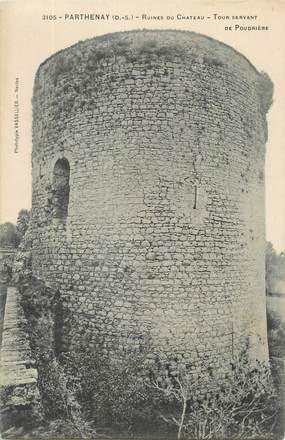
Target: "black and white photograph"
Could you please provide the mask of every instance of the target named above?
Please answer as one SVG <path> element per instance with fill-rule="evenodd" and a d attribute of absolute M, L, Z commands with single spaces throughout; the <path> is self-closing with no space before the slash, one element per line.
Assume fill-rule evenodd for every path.
<path fill-rule="evenodd" d="M 1 439 L 250 440 L 280 440 L 284 439 L 285 282 L 285 1 L 277 0 L 267 2 L 206 0 L 149 1 L 53 0 L 0 1 L 0 421 Z"/>

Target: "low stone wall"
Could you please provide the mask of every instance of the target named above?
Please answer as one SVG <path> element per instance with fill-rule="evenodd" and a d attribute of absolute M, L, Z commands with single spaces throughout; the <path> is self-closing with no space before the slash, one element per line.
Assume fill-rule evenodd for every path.
<path fill-rule="evenodd" d="M 1 402 L 1 430 L 3 435 L 11 430 L 24 429 L 24 425 L 32 423 L 34 419 L 33 413 L 39 413 L 40 397 L 37 385 L 37 371 L 34 365 L 34 361 L 32 357 L 27 333 L 25 331 L 25 318 L 20 303 L 19 294 L 16 288 L 12 287 L 8 287 L 5 308 L 1 352 L 0 378 Z"/>
<path fill-rule="evenodd" d="M 37 379 L 37 372 L 33 365 L 34 363 L 32 359 L 27 335 L 24 329 L 25 321 L 22 309 L 19 303 L 18 290 L 13 287 L 9 287 L 8 289 L 5 309 L 1 353 L 0 381 L 0 385 L 17 385 L 31 383 L 35 383 Z"/>

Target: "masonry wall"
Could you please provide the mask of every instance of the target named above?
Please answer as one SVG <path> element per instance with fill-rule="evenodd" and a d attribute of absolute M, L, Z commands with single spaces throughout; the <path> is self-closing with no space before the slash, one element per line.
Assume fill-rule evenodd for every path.
<path fill-rule="evenodd" d="M 116 349 L 134 348 L 150 337 L 154 346 L 172 356 L 183 356 L 193 362 L 197 371 L 208 366 L 223 367 L 249 341 L 250 356 L 263 360 L 267 358 L 264 282 L 264 158 L 267 133 L 265 117 L 271 99 L 263 95 L 265 79 L 244 57 L 226 45 L 198 34 L 174 31 L 134 31 L 108 35 L 85 41 L 54 55 L 40 66 L 35 79 L 33 106 L 33 205 L 32 210 L 33 266 L 34 274 L 59 291 L 63 306 L 62 345 L 73 349 L 85 343 L 100 344 L 102 350 L 112 354 Z M 66 215 L 57 215 L 54 167 L 59 159 L 65 159 L 70 167 L 69 188 L 65 190 Z"/>

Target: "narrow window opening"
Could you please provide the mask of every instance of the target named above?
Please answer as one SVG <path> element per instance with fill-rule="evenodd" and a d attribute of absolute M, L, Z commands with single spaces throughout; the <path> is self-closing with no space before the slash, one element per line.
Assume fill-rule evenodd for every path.
<path fill-rule="evenodd" d="M 232 321 L 231 332 L 231 343 L 232 353 L 232 357 L 234 357 L 234 326 Z"/>
<path fill-rule="evenodd" d="M 40 164 L 39 169 L 39 175 L 40 179 L 42 179 L 44 175 L 43 174 L 42 166 Z"/>
<path fill-rule="evenodd" d="M 53 198 L 52 202 L 53 208 L 53 217 L 57 219 L 65 220 L 68 214 L 69 194 L 70 186 L 69 188 L 70 168 L 69 163 L 67 159 L 58 159 L 54 167 L 53 174 Z"/>
<path fill-rule="evenodd" d="M 198 189 L 196 184 L 194 187 L 194 204 L 193 209 L 197 209 L 197 205 L 198 193 Z"/>

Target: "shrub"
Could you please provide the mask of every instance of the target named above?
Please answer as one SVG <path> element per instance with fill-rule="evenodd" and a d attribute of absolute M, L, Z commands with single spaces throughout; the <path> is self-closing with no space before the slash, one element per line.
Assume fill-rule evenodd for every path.
<path fill-rule="evenodd" d="M 268 340 L 270 360 L 271 369 L 273 381 L 278 394 L 279 410 L 279 416 L 276 421 L 276 428 L 280 433 L 284 432 L 284 400 L 285 378 L 284 363 L 285 359 L 285 349 L 284 345 L 285 335 L 285 323 L 275 312 L 271 310 L 267 310 L 267 318 Z"/>
<path fill-rule="evenodd" d="M 155 390 L 149 388 L 147 384 L 147 378 L 145 374 L 145 367 L 146 351 L 135 353 L 120 353 L 120 359 L 118 353 L 111 357 L 103 355 L 98 348 L 94 350 L 86 350 L 75 353 L 66 353 L 61 355 L 61 361 L 66 369 L 69 380 L 77 390 L 76 397 L 84 409 L 87 419 L 92 421 L 102 429 L 124 432 L 128 434 L 140 431 L 147 425 L 154 426 L 156 417 L 153 401 Z"/>
<path fill-rule="evenodd" d="M 167 413 L 161 414 L 161 418 L 167 423 L 177 427 L 177 439 L 184 438 L 197 440 L 201 439 L 246 438 L 273 438 L 273 432 L 278 412 L 277 396 L 273 385 L 268 367 L 259 363 L 254 367 L 250 366 L 245 353 L 231 364 L 231 373 L 218 376 L 210 370 L 202 376 L 195 377 L 191 372 L 191 368 L 184 365 L 178 368 L 176 373 L 170 377 L 168 373 L 160 375 L 152 380 L 152 386 L 166 397 L 172 405 L 171 410 Z M 207 391 L 201 393 L 203 389 Z"/>
<path fill-rule="evenodd" d="M 218 67 L 224 67 L 224 62 L 221 60 L 217 58 L 210 54 L 205 54 L 203 58 L 203 62 L 209 66 L 211 66 L 215 68 Z"/>
<path fill-rule="evenodd" d="M 41 402 L 38 390 L 35 384 L 23 384 L 19 385 L 9 385 L 1 387 L 0 392 L 1 414 L 2 414 L 1 421 L 1 428 L 2 432 L 8 430 L 21 429 L 27 432 L 43 422 Z"/>
<path fill-rule="evenodd" d="M 259 87 L 260 107 L 263 114 L 265 116 L 273 102 L 273 95 L 274 87 L 273 83 L 267 73 L 262 71 L 260 74 L 259 85 Z"/>
<path fill-rule="evenodd" d="M 6 255 L 4 259 L 3 257 L 0 261 L 0 283 L 10 283 L 12 279 L 13 262 L 14 258 L 14 254 L 12 252 L 10 255 Z"/>
<path fill-rule="evenodd" d="M 90 431 L 90 427 L 86 422 L 80 405 L 76 397 L 77 389 L 77 384 L 69 380 L 62 365 L 54 358 L 46 364 L 45 369 L 42 365 L 42 369 L 40 377 L 41 383 L 41 389 L 45 391 L 43 395 L 45 402 L 46 414 L 50 420 L 64 421 L 68 423 L 76 437 L 84 438 Z"/>
<path fill-rule="evenodd" d="M 32 238 L 31 231 L 28 229 L 25 233 L 21 242 L 17 250 L 17 252 L 13 261 L 13 281 L 19 284 L 21 289 L 22 289 L 24 285 L 31 281 L 32 277 Z"/>
<path fill-rule="evenodd" d="M 86 423 L 81 407 L 76 397 L 78 390 L 79 384 L 69 379 L 62 364 L 58 360 L 55 353 L 56 349 L 55 339 L 56 333 L 56 315 L 60 300 L 58 293 L 47 286 L 39 280 L 29 278 L 26 283 L 22 283 L 20 290 L 21 292 L 21 301 L 27 320 L 27 327 L 32 351 L 35 359 L 38 372 L 38 387 L 40 392 L 44 415 L 47 423 L 45 430 L 53 435 L 59 434 L 62 428 L 69 426 L 67 431 L 70 435 L 82 438 L 89 435 L 94 435 L 95 430 Z"/>
<path fill-rule="evenodd" d="M 285 336 L 285 323 L 275 312 L 267 310 L 267 315 L 268 340 L 269 349 L 271 357 L 285 357 L 285 348 L 284 344 Z"/>
<path fill-rule="evenodd" d="M 16 226 L 16 232 L 18 236 L 20 242 L 22 241 L 25 234 L 28 228 L 30 220 L 30 211 L 26 209 L 21 209 L 18 214 Z"/>
<path fill-rule="evenodd" d="M 66 53 L 68 52 L 62 52 L 62 53 L 58 55 L 55 59 L 54 64 L 53 76 L 53 80 L 55 84 L 56 85 L 59 78 L 67 73 L 71 71 L 75 63 L 75 57 L 71 54 Z"/>
<path fill-rule="evenodd" d="M 9 222 L 7 222 L 0 225 L 0 247 L 7 247 L 16 248 L 19 244 L 20 240 L 17 234 L 16 227 L 15 225 Z"/>

